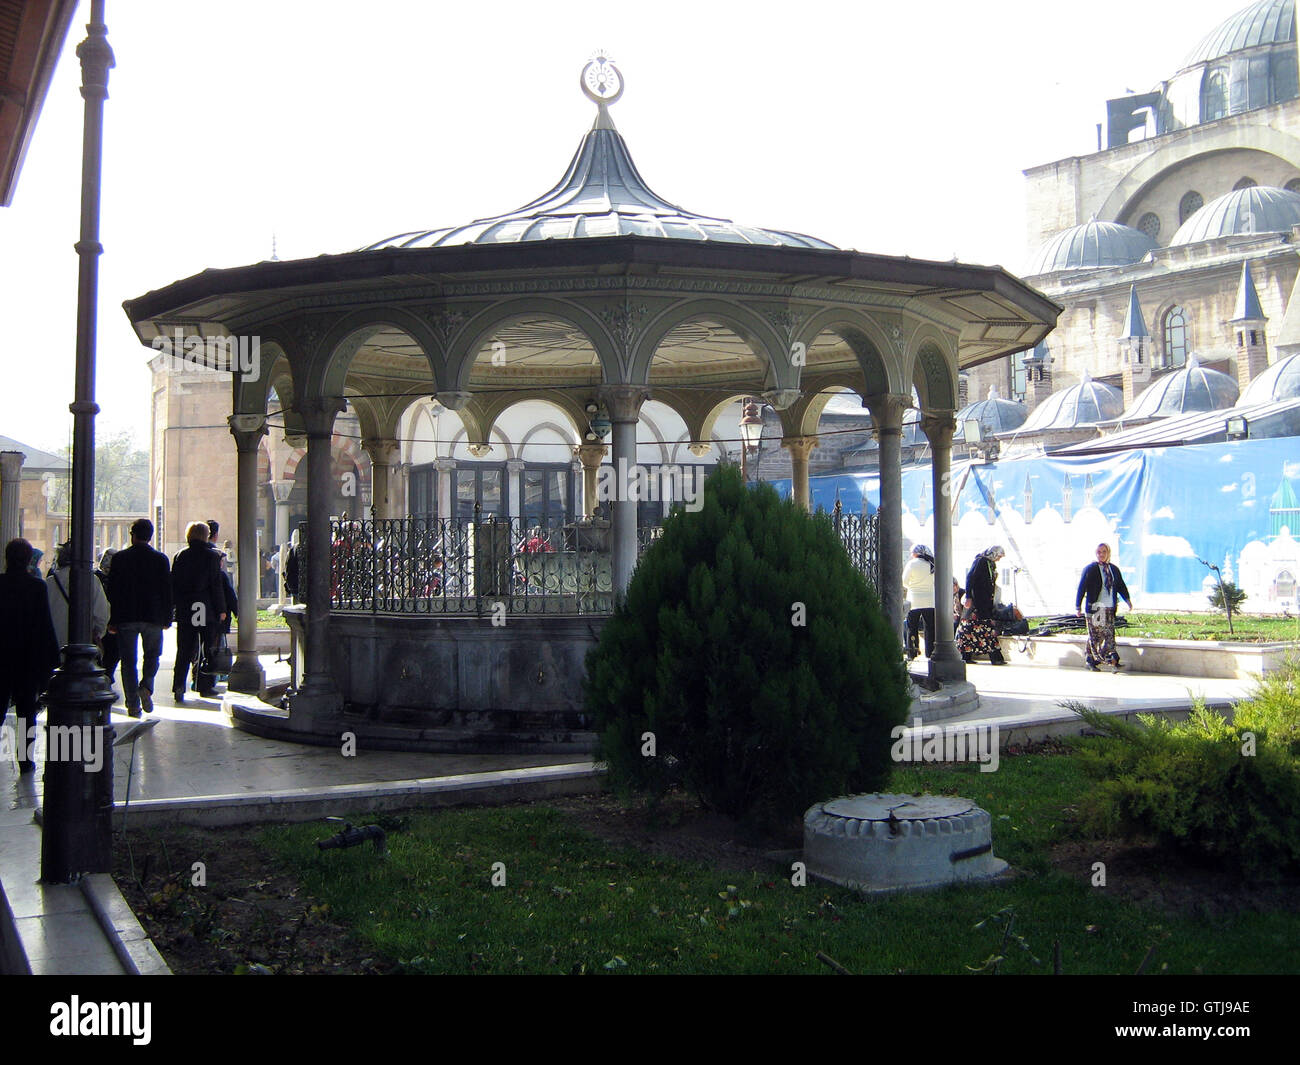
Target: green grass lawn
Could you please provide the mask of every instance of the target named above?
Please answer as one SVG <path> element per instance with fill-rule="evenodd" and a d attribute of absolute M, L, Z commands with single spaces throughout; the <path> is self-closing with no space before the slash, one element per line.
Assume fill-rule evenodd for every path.
<path fill-rule="evenodd" d="M 1116 630 L 1120 638 L 1146 638 L 1192 640 L 1267 642 L 1300 640 L 1300 617 L 1284 617 L 1276 615 L 1233 614 L 1233 633 L 1229 633 L 1226 615 L 1219 612 L 1194 613 L 1190 612 L 1135 613 L 1120 615 L 1127 619 L 1127 626 Z M 1030 624 L 1031 632 L 1044 619 L 1031 619 Z"/>
<path fill-rule="evenodd" d="M 993 814 L 995 852 L 1023 874 L 1009 883 L 869 898 L 811 881 L 805 888 L 791 885 L 789 870 L 728 875 L 699 864 L 669 860 L 606 844 L 577 829 L 562 811 L 539 805 L 412 814 L 389 834 L 389 858 L 378 862 L 369 847 L 319 853 L 313 842 L 327 834 L 319 824 L 264 829 L 261 844 L 294 868 L 308 890 L 373 947 L 415 973 L 829 973 L 816 954 L 822 951 L 855 973 L 964 973 L 980 966 L 1003 942 L 992 921 L 979 930 L 976 923 L 1008 906 L 1014 909 L 1015 929 L 1039 960 L 1014 947 L 1001 967 L 1003 973 L 1050 973 L 1053 941 L 1060 940 L 1065 973 L 1133 973 L 1152 945 L 1157 948 L 1149 970 L 1183 973 L 1271 973 L 1299 971 L 1300 913 L 1242 912 L 1210 919 L 1179 915 L 1131 902 L 1052 869 L 1051 845 L 1072 836 L 1066 809 L 1090 784 L 1071 755 L 1031 755 L 1003 759 L 999 772 L 981 775 L 973 766 L 912 768 L 897 772 L 893 788 L 963 794 Z M 505 886 L 492 886 L 493 864 L 504 864 Z"/>
<path fill-rule="evenodd" d="M 287 621 L 281 614 L 259 609 L 257 612 L 257 623 L 259 628 L 268 628 L 287 629 L 288 625 Z"/>

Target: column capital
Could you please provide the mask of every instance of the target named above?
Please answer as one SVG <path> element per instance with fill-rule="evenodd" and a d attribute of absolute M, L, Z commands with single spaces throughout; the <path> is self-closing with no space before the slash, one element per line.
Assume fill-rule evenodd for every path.
<path fill-rule="evenodd" d="M 343 411 L 345 405 L 341 396 L 310 401 L 301 401 L 295 405 L 295 410 L 301 418 L 307 438 L 318 437 L 330 438 L 333 434 L 333 426 L 337 415 Z"/>
<path fill-rule="evenodd" d="M 889 393 L 883 393 L 865 397 L 863 403 L 868 408 L 877 429 L 881 432 L 897 433 L 901 432 L 903 414 L 911 405 L 911 397 Z"/>
<path fill-rule="evenodd" d="M 467 391 L 441 391 L 434 394 L 432 398 L 449 410 L 455 412 L 462 410 L 472 397 L 472 393 Z"/>
<path fill-rule="evenodd" d="M 287 505 L 296 482 L 293 480 L 280 480 L 272 482 L 272 489 L 276 505 Z"/>
<path fill-rule="evenodd" d="M 392 438 L 363 438 L 360 442 L 362 448 L 370 458 L 372 465 L 393 466 L 400 453 L 400 442 Z"/>
<path fill-rule="evenodd" d="M 438 472 L 447 472 L 455 470 L 457 468 L 455 459 L 448 457 L 434 459 L 433 465 Z"/>
<path fill-rule="evenodd" d="M 792 456 L 802 459 L 807 459 L 819 442 L 819 437 L 814 435 L 806 436 L 781 437 L 781 446 L 791 452 Z"/>
<path fill-rule="evenodd" d="M 520 459 L 508 459 L 505 464 L 508 473 L 512 475 L 517 474 L 523 471 L 526 464 L 524 460 Z"/>
<path fill-rule="evenodd" d="M 596 468 L 601 465 L 608 451 L 607 444 L 592 444 L 588 443 L 577 446 L 574 450 L 576 455 L 583 467 Z"/>
<path fill-rule="evenodd" d="M 924 413 L 919 424 L 933 448 L 940 447 L 950 447 L 956 431 L 956 424 L 954 412 L 944 411 Z"/>
<path fill-rule="evenodd" d="M 265 415 L 255 414 L 232 414 L 227 418 L 229 427 L 239 452 L 255 451 L 259 445 L 261 440 L 268 432 Z"/>
<path fill-rule="evenodd" d="M 638 419 L 640 407 L 652 395 L 648 387 L 636 385 L 608 385 L 597 388 L 597 394 L 608 410 L 612 422 L 634 422 Z"/>
<path fill-rule="evenodd" d="M 6 481 L 17 481 L 21 475 L 21 470 L 26 457 L 24 452 L 18 451 L 1 451 L 0 456 L 0 476 Z"/>

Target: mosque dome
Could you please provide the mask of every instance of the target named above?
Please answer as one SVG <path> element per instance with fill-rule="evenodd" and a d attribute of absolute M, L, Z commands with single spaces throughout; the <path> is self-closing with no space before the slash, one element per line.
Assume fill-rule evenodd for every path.
<path fill-rule="evenodd" d="M 367 251 L 395 248 L 425 248 L 464 245 L 482 245 L 622 236 L 835 250 L 835 245 L 798 233 L 739 225 L 726 219 L 695 214 L 665 200 L 652 191 L 640 175 L 625 142 L 613 124 L 604 101 L 598 100 L 599 112 L 593 128 L 586 134 L 563 177 L 550 191 L 514 211 L 476 220 L 464 225 L 398 234 L 359 250 Z"/>
<path fill-rule="evenodd" d="M 1032 260 L 1025 276 L 1034 276 L 1067 270 L 1112 267 L 1136 263 L 1157 246 L 1154 240 L 1141 230 L 1113 222 L 1099 222 L 1094 219 L 1061 232 L 1046 242 Z"/>
<path fill-rule="evenodd" d="M 1300 222 L 1300 194 L 1271 186 L 1254 186 L 1230 192 L 1207 203 L 1193 214 L 1176 232 L 1170 242 L 1170 246 L 1190 244 L 1238 234 L 1285 232 Z"/>
<path fill-rule="evenodd" d="M 1072 429 L 1118 418 L 1123 410 L 1122 391 L 1093 379 L 1085 372 L 1080 383 L 1052 394 L 1032 411 L 1020 429 L 1022 433 Z"/>
<path fill-rule="evenodd" d="M 981 430 L 981 435 L 985 438 L 998 433 L 1014 431 L 1024 423 L 1029 413 L 1027 408 L 1024 404 L 999 396 L 996 386 L 991 386 L 987 398 L 970 404 L 957 413 L 955 420 L 959 430 L 967 421 L 978 420 Z"/>
<path fill-rule="evenodd" d="M 1207 63 L 1239 51 L 1263 46 L 1293 44 L 1296 40 L 1294 0 L 1260 0 L 1223 21 L 1201 40 L 1184 61 L 1183 69 L 1202 63 Z"/>
<path fill-rule="evenodd" d="M 1190 413 L 1226 409 L 1237 401 L 1239 389 L 1233 377 L 1201 366 L 1195 356 L 1189 356 L 1186 366 L 1177 372 L 1163 376 L 1147 387 L 1135 400 L 1131 408 L 1124 412 L 1123 419 L 1130 420 L 1165 417 Z"/>
<path fill-rule="evenodd" d="M 1295 354 L 1275 361 L 1250 382 L 1242 393 L 1236 405 L 1240 407 L 1287 399 L 1300 398 L 1300 354 Z"/>

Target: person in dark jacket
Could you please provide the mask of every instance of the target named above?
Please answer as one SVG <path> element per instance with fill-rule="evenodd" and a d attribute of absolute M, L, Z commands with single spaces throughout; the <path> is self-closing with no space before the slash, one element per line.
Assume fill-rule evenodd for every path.
<path fill-rule="evenodd" d="M 44 581 L 29 572 L 34 550 L 28 540 L 17 538 L 7 544 L 5 550 L 5 572 L 0 575 L 0 726 L 4 722 L 10 700 L 14 702 L 23 731 L 17 751 L 20 773 L 30 773 L 35 767 L 30 757 L 30 742 L 34 737 L 39 695 L 47 686 L 58 663 L 59 649 L 50 614 L 48 595 Z"/>
<path fill-rule="evenodd" d="M 1122 668 L 1115 642 L 1115 615 L 1119 600 L 1123 599 L 1131 610 L 1133 606 L 1130 595 L 1119 569 L 1110 562 L 1110 547 L 1103 543 L 1096 547 L 1096 561 L 1084 568 L 1076 594 L 1075 613 L 1079 614 L 1081 605 L 1086 605 L 1088 637 L 1086 660 L 1089 669 L 1100 672 L 1100 663 L 1104 661 L 1113 665 L 1116 670 Z"/>
<path fill-rule="evenodd" d="M 992 665 L 1006 665 L 998 640 L 998 628 L 994 617 L 997 571 L 996 562 L 1006 555 L 1001 546 L 992 546 L 976 557 L 967 575 L 963 617 L 956 634 L 956 643 L 964 661 L 970 663 L 976 655 L 987 654 Z"/>
<path fill-rule="evenodd" d="M 108 677 L 110 684 L 114 682 L 114 676 L 120 661 L 120 651 L 118 637 L 110 622 L 101 640 L 101 664 Z M 116 549 L 108 548 L 103 552 L 98 565 L 94 572 L 107 598 L 109 575 L 113 561 L 117 553 Z"/>
<path fill-rule="evenodd" d="M 116 554 L 109 571 L 107 588 L 110 605 L 110 633 L 116 632 L 121 659 L 121 672 L 127 713 L 134 717 L 153 710 L 153 690 L 163 643 L 163 630 L 171 626 L 173 606 L 170 566 L 167 556 L 150 546 L 155 527 L 149 519 L 139 518 L 131 526 L 131 546 Z M 137 642 L 143 646 L 143 672 L 137 674 Z"/>
<path fill-rule="evenodd" d="M 187 548 L 178 553 L 172 565 L 172 588 L 177 628 L 177 653 L 173 676 L 173 695 L 178 703 L 184 701 L 190 668 L 195 667 L 195 686 L 202 697 L 216 696 L 215 678 L 201 668 L 201 653 L 212 645 L 227 617 L 225 586 L 217 553 L 208 546 L 209 527 L 201 521 L 189 524 L 186 532 Z"/>

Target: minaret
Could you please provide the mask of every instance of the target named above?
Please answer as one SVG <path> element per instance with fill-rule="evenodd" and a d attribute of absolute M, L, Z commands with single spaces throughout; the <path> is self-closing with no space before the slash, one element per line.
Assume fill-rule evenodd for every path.
<path fill-rule="evenodd" d="M 1244 391 L 1249 382 L 1269 366 L 1265 334 L 1266 317 L 1263 312 L 1247 260 L 1243 265 L 1234 315 L 1230 322 L 1235 334 L 1236 350 L 1236 369 L 1239 388 Z"/>
<path fill-rule="evenodd" d="M 1122 373 L 1123 402 L 1126 410 L 1130 408 L 1135 398 L 1151 381 L 1150 351 L 1150 336 L 1139 303 L 1135 283 L 1130 287 L 1130 298 L 1123 331 L 1117 342 L 1118 346 Z"/>

